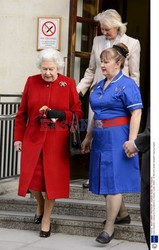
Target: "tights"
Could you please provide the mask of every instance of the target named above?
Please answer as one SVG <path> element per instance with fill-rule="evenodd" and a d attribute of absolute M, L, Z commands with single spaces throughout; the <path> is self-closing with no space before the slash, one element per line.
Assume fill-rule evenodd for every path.
<path fill-rule="evenodd" d="M 105 196 L 106 202 L 106 206 L 107 218 L 106 223 L 104 228 L 104 232 L 105 231 L 111 236 L 113 234 L 114 230 L 114 223 L 117 216 L 119 212 L 120 208 L 122 204 L 122 195 L 120 194 L 117 194 L 113 195 L 109 195 Z"/>
<path fill-rule="evenodd" d="M 43 213 L 43 217 L 41 226 L 41 230 L 45 231 L 49 231 L 50 229 L 50 219 L 51 213 L 53 209 L 55 201 L 56 200 L 48 200 L 46 195 L 45 193 L 45 197 L 44 199 L 42 193 L 38 191 L 30 190 L 30 191 L 35 198 L 37 202 L 37 209 L 36 214 L 38 215 L 42 215 Z"/>

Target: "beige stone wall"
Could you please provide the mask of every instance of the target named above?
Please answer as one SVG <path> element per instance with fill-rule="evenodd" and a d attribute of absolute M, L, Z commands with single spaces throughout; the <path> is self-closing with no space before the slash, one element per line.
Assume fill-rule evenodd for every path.
<path fill-rule="evenodd" d="M 58 16 L 62 17 L 61 40 L 61 51 L 63 56 L 67 56 L 68 38 L 69 10 L 69 0 L 4 0 L 0 0 L 0 94 L 12 93 L 16 94 L 22 92 L 27 76 L 39 73 L 39 71 L 36 67 L 35 63 L 37 54 L 37 17 L 43 17 Z"/>

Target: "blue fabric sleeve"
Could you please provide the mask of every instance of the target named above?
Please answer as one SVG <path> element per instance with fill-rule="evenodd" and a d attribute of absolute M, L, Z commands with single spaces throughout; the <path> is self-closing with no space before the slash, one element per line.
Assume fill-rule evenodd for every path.
<path fill-rule="evenodd" d="M 135 80 L 132 80 L 126 84 L 123 92 L 122 99 L 123 102 L 126 107 L 129 111 L 132 111 L 136 109 L 140 109 L 143 108 L 142 100 L 139 88 L 135 82 L 133 81 Z"/>

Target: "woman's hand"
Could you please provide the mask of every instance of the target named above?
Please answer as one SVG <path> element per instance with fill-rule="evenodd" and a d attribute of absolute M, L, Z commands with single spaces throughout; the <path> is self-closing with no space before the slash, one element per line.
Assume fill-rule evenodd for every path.
<path fill-rule="evenodd" d="M 91 144 L 93 136 L 92 133 L 92 127 L 93 127 L 92 125 L 94 121 L 93 119 L 92 119 L 89 125 L 88 131 L 85 138 L 82 143 L 81 146 L 81 152 L 82 154 L 89 153 L 90 151 Z"/>
<path fill-rule="evenodd" d="M 90 139 L 86 137 L 82 143 L 81 148 L 81 153 L 84 154 L 91 152 L 90 151 L 91 139 Z"/>
<path fill-rule="evenodd" d="M 15 141 L 14 144 L 14 148 L 15 146 L 16 151 L 21 152 L 22 148 L 22 142 L 20 141 Z"/>
<path fill-rule="evenodd" d="M 136 155 L 137 151 L 135 147 L 134 146 L 134 140 L 128 140 L 130 141 L 126 141 L 123 145 L 124 150 L 128 158 L 134 157 Z"/>
<path fill-rule="evenodd" d="M 45 105 L 43 106 L 38 110 L 41 112 L 46 111 L 48 108 L 49 107 Z"/>
<path fill-rule="evenodd" d="M 44 105 L 46 106 L 42 106 L 39 110 L 39 111 L 42 116 L 42 117 L 46 118 L 48 110 L 49 110 L 51 109 L 47 107 L 49 106 Z"/>

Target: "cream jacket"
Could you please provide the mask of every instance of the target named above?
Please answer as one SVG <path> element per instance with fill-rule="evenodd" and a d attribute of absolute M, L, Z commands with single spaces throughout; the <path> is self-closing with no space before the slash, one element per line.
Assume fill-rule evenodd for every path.
<path fill-rule="evenodd" d="M 84 77 L 79 83 L 77 86 L 77 91 L 81 93 L 83 95 L 85 95 L 86 91 L 90 88 L 90 92 L 97 83 L 98 82 L 104 78 L 101 69 L 100 55 L 103 50 L 106 49 L 105 46 L 105 36 L 103 35 L 101 36 L 97 36 L 94 38 L 92 50 L 89 65 L 85 72 Z M 138 86 L 139 84 L 139 79 L 140 75 L 139 71 L 140 57 L 140 44 L 139 40 L 135 39 L 124 34 L 119 41 L 123 43 L 128 47 L 129 51 L 129 54 L 125 61 L 125 64 L 123 70 L 122 70 L 124 74 L 134 79 Z"/>

